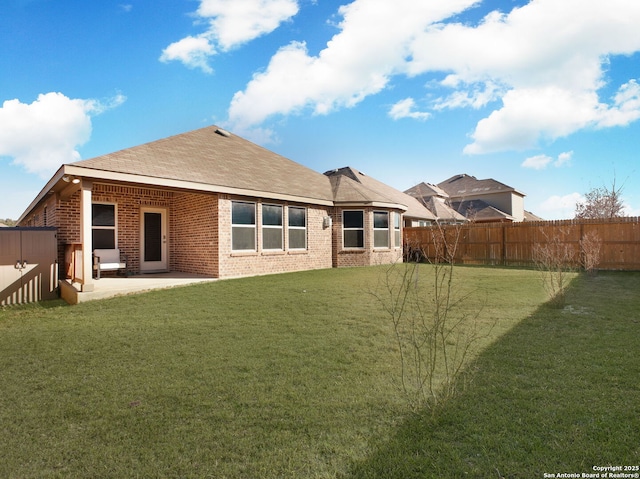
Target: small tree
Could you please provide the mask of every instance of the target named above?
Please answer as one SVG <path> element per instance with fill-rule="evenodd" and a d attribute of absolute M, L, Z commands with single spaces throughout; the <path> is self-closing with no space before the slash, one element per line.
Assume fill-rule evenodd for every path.
<path fill-rule="evenodd" d="M 615 179 L 610 189 L 606 187 L 594 188 L 585 194 L 585 201 L 576 203 L 575 218 L 578 219 L 611 218 L 623 216 L 624 207 L 621 198 L 622 187 L 616 187 Z"/>
<path fill-rule="evenodd" d="M 411 251 L 421 250 L 420 258 L 428 258 L 431 264 L 414 262 L 393 265 L 386 272 L 374 294 L 392 322 L 394 337 L 398 351 L 400 368 L 399 379 L 400 387 L 412 409 L 417 410 L 426 407 L 433 407 L 445 402 L 455 394 L 457 384 L 471 356 L 475 343 L 487 336 L 491 330 L 483 330 L 479 325 L 480 308 L 471 313 L 464 306 L 470 296 L 461 293 L 455 274 L 454 259 L 462 227 L 446 228 L 438 225 L 431 228 L 433 254 L 429 254 L 415 244 Z"/>

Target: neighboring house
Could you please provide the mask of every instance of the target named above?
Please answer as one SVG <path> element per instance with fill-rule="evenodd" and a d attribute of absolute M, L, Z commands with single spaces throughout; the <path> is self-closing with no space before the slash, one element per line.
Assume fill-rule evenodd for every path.
<path fill-rule="evenodd" d="M 524 220 L 525 222 L 530 221 L 545 221 L 544 219 L 540 217 L 529 211 L 525 210 L 524 213 Z"/>
<path fill-rule="evenodd" d="M 71 256 L 80 272 L 76 277 L 85 292 L 93 289 L 92 253 L 94 249 L 119 249 L 125 256 L 129 274 L 166 271 L 176 271 L 222 278 L 352 265 L 370 265 L 397 261 L 402 259 L 402 221 L 431 220 L 434 216 L 416 200 L 351 168 L 344 168 L 321 174 L 239 137 L 213 126 L 152 142 L 95 158 L 61 166 L 19 219 L 20 226 L 54 226 L 58 228 L 58 257 L 66 272 Z"/>
<path fill-rule="evenodd" d="M 472 176 L 465 174 L 460 174 L 452 177 L 436 185 L 448 194 L 452 208 L 464 215 L 469 219 L 478 222 L 520 222 L 525 220 L 524 201 L 524 193 L 493 179 L 479 180 Z"/>
<path fill-rule="evenodd" d="M 422 204 L 427 207 L 435 217 L 438 224 L 459 224 L 468 221 L 466 217 L 451 207 L 449 195 L 444 190 L 437 186 L 432 184 L 423 182 L 405 191 L 405 193 L 416 198 Z M 428 226 L 422 222 L 417 222 L 419 223 L 411 226 Z"/>
<path fill-rule="evenodd" d="M 7 227 L 9 226 L 5 224 L 1 222 L 0 222 L 0 227 Z"/>

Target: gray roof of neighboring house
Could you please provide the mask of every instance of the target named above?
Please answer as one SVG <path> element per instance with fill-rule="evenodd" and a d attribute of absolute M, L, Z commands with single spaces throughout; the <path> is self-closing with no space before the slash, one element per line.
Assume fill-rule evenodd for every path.
<path fill-rule="evenodd" d="M 435 216 L 415 198 L 377 180 L 351 167 L 345 167 L 324 172 L 329 177 L 333 190 L 335 203 L 368 202 L 402 205 L 406 208 L 405 216 L 419 219 L 436 220 Z"/>
<path fill-rule="evenodd" d="M 445 203 L 444 199 L 439 197 L 432 196 L 427 198 L 423 198 L 423 201 L 426 207 L 435 215 L 438 220 L 461 221 L 467 221 L 467 218 L 462 214 L 452 208 L 452 207 Z"/>
<path fill-rule="evenodd" d="M 448 198 L 450 196 L 443 189 L 436 185 L 428 183 L 422 182 L 403 192 L 417 198 L 422 198 L 435 196 L 444 198 Z"/>
<path fill-rule="evenodd" d="M 405 193 L 418 199 L 425 207 L 431 211 L 438 220 L 461 221 L 467 221 L 466 217 L 453 209 L 444 201 L 449 199 L 448 193 L 436 185 L 423 182 L 405 191 Z"/>
<path fill-rule="evenodd" d="M 544 219 L 540 217 L 529 211 L 525 210 L 524 213 L 524 221 L 544 221 Z"/>
<path fill-rule="evenodd" d="M 452 208 L 466 216 L 470 221 L 513 221 L 514 217 L 498 209 L 479 199 L 474 199 L 454 202 L 451 203 Z"/>
<path fill-rule="evenodd" d="M 523 193 L 511 187 L 493 179 L 489 179 L 479 180 L 472 176 L 465 174 L 460 174 L 443 181 L 437 185 L 443 190 L 452 198 L 461 198 L 503 192 L 513 192 L 522 196 L 526 196 Z"/>
<path fill-rule="evenodd" d="M 270 193 L 327 201 L 332 201 L 331 186 L 324 175 L 266 149 L 238 136 L 226 132 L 215 126 L 210 126 L 79 162 L 69 165 L 75 167 L 136 175 L 210 185 L 239 190 L 246 190 L 266 195 Z"/>

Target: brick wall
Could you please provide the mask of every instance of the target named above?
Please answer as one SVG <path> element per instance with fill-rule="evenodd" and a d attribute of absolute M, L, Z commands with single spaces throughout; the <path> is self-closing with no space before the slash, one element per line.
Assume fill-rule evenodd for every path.
<path fill-rule="evenodd" d="M 170 214 L 170 231 L 171 245 L 170 270 L 186 272 L 218 277 L 219 273 L 219 254 L 217 225 L 218 221 L 218 199 L 217 195 L 182 193 L 176 193 L 173 202 Z"/>
<path fill-rule="evenodd" d="M 92 190 L 92 203 L 111 203 L 116 204 L 117 218 L 117 246 L 127 258 L 127 266 L 130 271 L 136 273 L 140 272 L 140 246 L 141 236 L 140 229 L 141 207 L 148 207 L 164 208 L 170 210 L 175 193 L 167 190 L 159 190 L 148 188 L 143 188 L 136 186 L 109 184 L 101 184 L 95 183 Z M 168 253 L 171 258 L 172 248 L 170 243 Z"/>
<path fill-rule="evenodd" d="M 58 228 L 57 234 L 58 246 L 58 262 L 60 266 L 59 270 L 61 275 L 65 273 L 65 245 L 69 243 L 80 243 L 80 235 L 81 237 L 79 214 L 80 216 L 80 195 L 78 191 L 70 197 L 63 200 L 59 199 L 58 195 L 50 195 L 27 216 L 23 220 L 19 225 L 32 227 L 53 226 Z"/>
<path fill-rule="evenodd" d="M 332 267 L 331 254 L 331 228 L 323 228 L 323 218 L 329 215 L 329 208 L 306 206 L 307 215 L 307 249 L 303 251 L 286 249 L 288 242 L 287 222 L 285 218 L 283 227 L 285 251 L 266 251 L 262 250 L 261 206 L 262 202 L 253 198 L 242 198 L 225 195 L 220 197 L 219 208 L 219 236 L 220 277 L 233 277 L 327 268 Z M 256 203 L 256 251 L 244 252 L 232 252 L 231 200 L 247 201 Z M 268 201 L 269 204 L 280 204 L 285 207 L 290 206 L 305 206 L 292 203 Z"/>
<path fill-rule="evenodd" d="M 393 223 L 393 212 L 396 210 L 389 210 L 390 214 L 389 218 L 390 222 L 390 248 L 374 248 L 373 237 L 373 211 L 382 211 L 382 208 L 362 208 L 352 207 L 344 208 L 336 207 L 332 213 L 333 233 L 333 267 L 344 267 L 367 266 L 393 263 L 402 260 L 402 247 L 396 248 L 394 244 Z M 343 248 L 343 233 L 342 214 L 343 210 L 364 210 L 364 248 L 358 249 L 347 249 Z"/>
<path fill-rule="evenodd" d="M 268 204 L 281 204 L 287 212 L 287 206 L 304 206 L 307 213 L 307 249 L 291 251 L 288 247 L 288 231 L 286 217 L 283 225 L 284 247 L 282 251 L 262 250 L 262 199 L 164 190 L 128 185 L 93 183 L 92 201 L 117 205 L 117 245 L 127 257 L 129 271 L 140 273 L 141 209 L 147 207 L 166 209 L 168 222 L 168 258 L 169 270 L 220 277 L 237 277 L 335 267 L 362 266 L 393 263 L 402 259 L 402 250 L 393 244 L 393 216 L 390 214 L 391 248 L 373 248 L 373 211 L 380 208 L 365 208 L 365 247 L 361 250 L 342 249 L 342 208 L 314 206 L 268 200 Z M 80 213 L 80 191 L 66 198 L 53 194 L 20 224 L 30 226 L 46 226 L 58 226 L 58 255 L 61 266 L 65 264 L 65 244 L 81 242 Z M 232 251 L 231 203 L 234 199 L 256 203 L 256 251 L 246 252 Z M 326 216 L 332 217 L 332 227 L 323 225 Z"/>

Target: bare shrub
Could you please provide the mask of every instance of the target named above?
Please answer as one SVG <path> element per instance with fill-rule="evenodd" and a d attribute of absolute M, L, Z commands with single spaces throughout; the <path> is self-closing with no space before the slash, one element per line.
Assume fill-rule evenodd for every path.
<path fill-rule="evenodd" d="M 556 230 L 553 234 L 549 234 L 541 228 L 541 232 L 546 240 L 533 245 L 533 261 L 537 268 L 541 273 L 542 281 L 545 288 L 550 297 L 550 303 L 557 307 L 563 307 L 565 303 L 566 290 L 569 284 L 569 274 L 577 267 L 577 261 L 575 248 L 567 241 L 568 233 L 562 228 Z"/>
<path fill-rule="evenodd" d="M 399 385 L 412 409 L 417 410 L 426 407 L 434 407 L 450 399 L 454 394 L 476 343 L 490 334 L 491 328 L 480 329 L 479 318 L 481 307 L 471 314 L 465 306 L 471 294 L 463 294 L 455 276 L 456 269 L 453 262 L 460 232 L 435 226 L 432 232 L 433 249 L 428 256 L 425 250 L 419 257 L 430 258 L 430 264 L 413 262 L 393 265 L 387 270 L 374 294 L 392 323 L 400 364 Z M 437 256 L 432 256 L 434 250 Z"/>
<path fill-rule="evenodd" d="M 596 266 L 599 264 L 602 245 L 602 241 L 595 231 L 591 231 L 584 235 L 580 242 L 581 258 L 581 265 L 587 274 L 594 275 Z"/>

